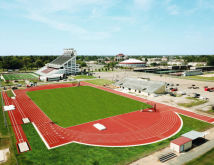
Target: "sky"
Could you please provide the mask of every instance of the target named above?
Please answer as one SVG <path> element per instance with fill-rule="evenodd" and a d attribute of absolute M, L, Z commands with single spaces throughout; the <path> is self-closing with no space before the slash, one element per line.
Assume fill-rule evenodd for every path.
<path fill-rule="evenodd" d="M 214 54 L 214 0 L 0 0 L 0 55 L 57 55 L 62 54 L 64 48 L 76 48 L 78 55 L 115 55 L 119 53 L 123 53 L 129 55 L 169 55 Z"/>

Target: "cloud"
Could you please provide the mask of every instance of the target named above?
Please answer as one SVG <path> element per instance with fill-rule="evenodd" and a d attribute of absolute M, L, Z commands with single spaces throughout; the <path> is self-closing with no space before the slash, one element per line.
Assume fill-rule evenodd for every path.
<path fill-rule="evenodd" d="M 167 11 L 168 10 L 170 15 L 178 15 L 180 13 L 179 10 L 178 6 L 176 5 L 171 5 L 167 7 Z"/>
<path fill-rule="evenodd" d="M 136 7 L 145 10 L 143 11 L 147 11 L 151 9 L 153 5 L 154 1 L 155 0 L 134 0 L 134 3 Z"/>
<path fill-rule="evenodd" d="M 113 0 L 105 1 L 107 0 L 49 0 L 14 0 L 13 3 L 6 3 L 6 0 L 4 5 L 4 9 L 8 8 L 9 11 L 11 5 L 15 6 L 21 12 L 20 16 L 28 19 L 33 21 L 45 24 L 50 27 L 58 30 L 67 32 L 73 36 L 80 39 L 92 40 L 96 40 L 105 39 L 111 37 L 111 33 L 114 33 L 118 27 L 112 27 L 112 29 L 108 27 L 96 30 L 93 28 L 89 29 L 84 21 L 89 21 L 86 23 L 90 24 L 90 22 L 96 22 L 96 17 L 103 11 L 102 9 L 110 7 L 113 3 L 112 4 Z M 85 20 L 81 19 L 85 17 Z M 105 30 L 108 29 L 108 31 Z M 90 16 L 91 13 L 91 18 Z"/>

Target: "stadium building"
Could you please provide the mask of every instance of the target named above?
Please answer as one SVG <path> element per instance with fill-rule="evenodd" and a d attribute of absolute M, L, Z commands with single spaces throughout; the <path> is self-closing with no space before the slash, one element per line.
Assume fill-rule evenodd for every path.
<path fill-rule="evenodd" d="M 74 75 L 79 72 L 79 65 L 76 64 L 76 58 L 77 54 L 75 49 L 71 48 L 67 48 L 69 49 L 64 49 L 64 53 L 51 62 L 47 64 L 43 67 L 39 69 L 39 70 L 35 72 L 36 74 L 40 75 L 40 80 L 45 81 L 50 81 L 59 80 L 66 76 L 67 75 Z"/>

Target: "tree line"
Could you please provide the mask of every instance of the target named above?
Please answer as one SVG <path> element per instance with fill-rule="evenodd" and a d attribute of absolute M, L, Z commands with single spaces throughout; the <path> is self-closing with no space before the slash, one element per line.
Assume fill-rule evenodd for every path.
<path fill-rule="evenodd" d="M 45 64 L 50 62 L 54 60 L 57 56 L 0 56 L 0 68 L 4 70 L 5 69 L 23 69 L 27 70 L 37 68 L 39 68 L 45 65 Z"/>
<path fill-rule="evenodd" d="M 32 56 L 0 56 L 0 69 L 23 69 L 27 70 L 32 69 L 39 68 L 52 61 L 58 57 L 59 56 L 34 56 L 30 55 Z M 186 56 L 178 56 L 178 57 L 183 59 L 187 62 L 207 62 L 208 65 L 213 66 L 214 66 L 214 55 L 203 55 L 199 56 L 190 55 Z M 77 56 L 77 63 L 81 64 L 82 67 L 86 66 L 85 61 L 96 61 L 100 59 L 109 60 L 113 62 L 114 56 Z M 128 57 L 142 59 L 140 58 L 145 57 L 149 58 L 153 56 L 130 56 Z M 111 68 L 114 63 L 113 63 L 107 68 Z"/>

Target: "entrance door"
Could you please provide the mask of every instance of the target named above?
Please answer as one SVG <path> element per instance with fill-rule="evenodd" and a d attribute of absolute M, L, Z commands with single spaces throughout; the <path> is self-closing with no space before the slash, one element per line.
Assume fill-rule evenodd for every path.
<path fill-rule="evenodd" d="M 180 148 L 180 152 L 183 152 L 184 150 L 184 145 L 181 145 Z"/>

